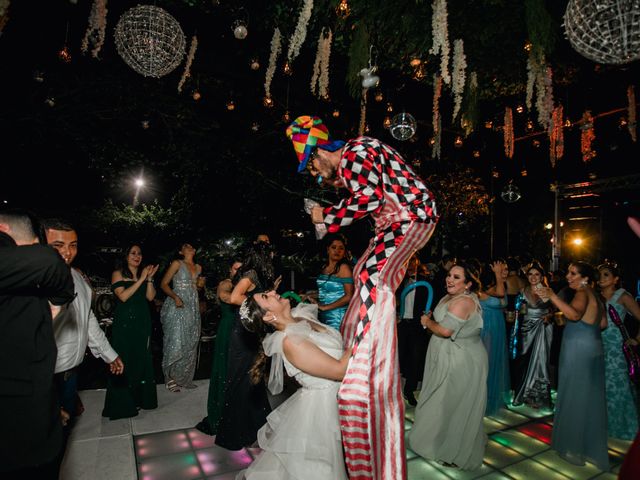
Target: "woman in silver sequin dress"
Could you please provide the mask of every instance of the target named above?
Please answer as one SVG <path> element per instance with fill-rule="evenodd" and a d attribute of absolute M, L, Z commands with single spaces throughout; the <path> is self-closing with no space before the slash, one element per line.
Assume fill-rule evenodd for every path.
<path fill-rule="evenodd" d="M 162 279 L 161 288 L 167 295 L 160 314 L 163 329 L 164 341 L 162 366 L 167 389 L 173 392 L 180 392 L 180 387 L 189 388 L 197 388 L 193 381 L 197 357 L 197 353 L 201 324 L 196 281 L 202 270 L 201 266 L 194 262 L 195 248 L 188 243 L 184 243 L 179 250 L 181 259 L 173 261 Z"/>

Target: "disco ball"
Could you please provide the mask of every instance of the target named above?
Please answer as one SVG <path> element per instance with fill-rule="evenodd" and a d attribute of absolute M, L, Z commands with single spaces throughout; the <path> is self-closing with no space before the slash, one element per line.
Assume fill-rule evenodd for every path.
<path fill-rule="evenodd" d="M 174 17 L 161 8 L 149 5 L 140 5 L 125 12 L 120 18 L 115 30 L 115 40 L 118 53 L 133 70 L 145 76 L 159 78 L 171 72 L 181 63 L 185 53 L 185 37 L 180 25 Z"/>
<path fill-rule="evenodd" d="M 501 193 L 501 198 L 507 203 L 514 203 L 518 201 L 522 196 L 520 190 L 517 186 L 512 183 L 508 183 L 505 187 Z"/>
<path fill-rule="evenodd" d="M 391 120 L 391 124 L 389 128 L 392 136 L 398 140 L 405 141 L 412 137 L 415 133 L 417 128 L 417 123 L 415 119 L 410 113 L 403 112 L 394 116 Z"/>
<path fill-rule="evenodd" d="M 589 59 L 602 64 L 625 64 L 640 59 L 640 0 L 570 0 L 565 11 L 564 24 L 566 35 L 573 48 L 580 54 Z"/>

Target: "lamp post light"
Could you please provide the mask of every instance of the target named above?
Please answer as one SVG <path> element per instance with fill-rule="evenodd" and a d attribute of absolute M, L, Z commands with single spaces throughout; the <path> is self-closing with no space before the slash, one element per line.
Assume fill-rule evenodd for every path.
<path fill-rule="evenodd" d="M 133 200 L 133 206 L 134 208 L 138 205 L 139 201 L 139 197 L 140 191 L 145 185 L 145 180 L 141 177 L 140 177 L 134 180 L 135 189 L 135 192 Z"/>

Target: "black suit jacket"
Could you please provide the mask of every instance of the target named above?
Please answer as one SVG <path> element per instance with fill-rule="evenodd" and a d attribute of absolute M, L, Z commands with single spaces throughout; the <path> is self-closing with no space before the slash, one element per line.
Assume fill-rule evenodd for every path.
<path fill-rule="evenodd" d="M 74 295 L 73 281 L 68 267 L 54 249 L 44 245 L 16 246 L 6 234 L 0 234 L 0 472 L 38 465 L 53 459 L 61 448 L 61 429 L 58 406 L 54 392 L 53 379 L 57 351 L 53 333 L 49 301 L 55 305 L 62 305 L 72 300 Z"/>

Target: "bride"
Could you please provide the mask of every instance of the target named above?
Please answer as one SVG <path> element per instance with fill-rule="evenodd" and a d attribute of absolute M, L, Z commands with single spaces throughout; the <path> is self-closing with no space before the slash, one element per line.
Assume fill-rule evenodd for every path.
<path fill-rule="evenodd" d="M 301 304 L 292 310 L 288 301 L 271 291 L 255 294 L 244 301 L 240 309 L 240 317 L 245 327 L 263 338 L 264 357 L 256 361 L 252 373 L 262 373 L 266 357 L 272 357 L 268 383 L 269 390 L 274 394 L 281 393 L 283 385 L 283 365 L 289 375 L 294 377 L 302 387 L 267 417 L 267 423 L 258 431 L 258 444 L 263 451 L 248 469 L 238 474 L 237 480 L 268 479 L 334 479 L 338 480 L 347 479 L 344 463 L 338 415 L 337 392 L 347 367 L 349 352 L 343 352 L 342 340 L 339 332 L 323 325 L 317 321 L 317 305 Z M 276 329 L 273 333 L 266 333 L 270 328 Z"/>

